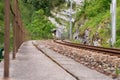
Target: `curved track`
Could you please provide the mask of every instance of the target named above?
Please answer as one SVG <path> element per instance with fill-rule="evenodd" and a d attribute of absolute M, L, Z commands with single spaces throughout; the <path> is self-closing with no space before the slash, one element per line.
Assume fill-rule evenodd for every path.
<path fill-rule="evenodd" d="M 54 41 L 54 42 L 64 45 L 65 45 L 77 48 L 87 49 L 90 50 L 100 52 L 111 55 L 112 56 L 116 56 L 120 57 L 120 49 L 110 48 L 99 47 L 97 46 L 86 45 L 73 43 L 67 41 L 55 40 Z"/>

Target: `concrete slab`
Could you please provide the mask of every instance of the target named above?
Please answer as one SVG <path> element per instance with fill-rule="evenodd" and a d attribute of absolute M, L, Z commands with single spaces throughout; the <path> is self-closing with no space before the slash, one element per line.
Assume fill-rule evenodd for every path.
<path fill-rule="evenodd" d="M 76 79 L 60 67 L 50 59 L 43 54 L 43 53 L 39 51 L 32 45 L 32 41 L 27 41 L 29 42 L 25 42 L 20 48 L 17 54 L 18 54 L 15 60 L 11 60 L 10 63 L 10 80 L 76 80 Z M 0 66 L 0 75 L 1 79 L 0 80 L 2 79 L 3 75 L 2 76 L 3 72 L 3 63 L 1 63 Z M 8 78 L 7 80 L 9 80 Z"/>
<path fill-rule="evenodd" d="M 74 60 L 60 54 L 56 52 L 54 52 L 54 51 L 47 48 L 43 45 L 39 45 L 39 47 L 43 52 L 44 50 L 45 54 L 52 58 L 52 59 L 60 65 L 66 70 L 73 74 L 80 80 L 114 80 L 110 77 L 105 75 L 94 70 L 92 70 L 75 61 Z M 60 55 L 60 59 L 59 57 Z"/>

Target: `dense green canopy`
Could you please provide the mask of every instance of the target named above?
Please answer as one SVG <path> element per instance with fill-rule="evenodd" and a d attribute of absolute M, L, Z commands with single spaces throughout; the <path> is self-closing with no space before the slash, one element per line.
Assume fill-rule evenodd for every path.
<path fill-rule="evenodd" d="M 43 9 L 46 15 L 49 15 L 50 14 L 50 10 L 54 8 L 54 7 L 59 5 L 65 2 L 65 0 L 25 0 L 22 2 L 29 4 L 31 4 L 35 9 L 36 10 Z"/>
<path fill-rule="evenodd" d="M 18 0 L 19 2 L 19 6 L 21 11 L 21 15 L 24 25 L 28 31 L 31 37 L 31 39 L 45 39 L 52 38 L 51 31 L 55 26 L 48 20 L 48 16 L 52 16 L 50 12 L 52 10 L 57 7 L 64 4 L 65 0 Z M 75 16 L 76 16 L 76 21 L 75 19 L 76 24 L 80 22 L 83 22 L 81 21 L 82 19 L 84 23 L 84 27 L 82 27 L 83 32 L 86 27 L 92 28 L 93 31 L 92 31 L 91 35 L 93 35 L 96 30 L 96 27 L 99 26 L 105 26 L 101 23 L 103 23 L 108 20 L 110 23 L 110 4 L 112 0 L 84 0 L 83 7 L 80 7 L 80 8 Z M 0 48 L 3 44 L 4 38 L 4 0 L 0 0 Z M 119 44 L 120 42 L 120 22 L 119 24 L 120 18 L 120 5 L 120 0 L 117 0 L 117 43 L 115 44 Z M 98 33 L 102 33 L 101 36 L 105 36 L 103 34 L 103 32 L 107 32 L 108 34 L 108 29 L 103 29 L 98 31 L 100 32 Z M 12 15 L 11 17 L 11 35 L 10 33 L 11 40 L 12 42 Z M 11 0 L 11 6 L 13 1 L 15 0 Z M 105 41 L 108 39 L 106 36 Z M 105 30 L 107 31 L 104 31 Z M 82 31 L 81 32 L 82 34 Z"/>

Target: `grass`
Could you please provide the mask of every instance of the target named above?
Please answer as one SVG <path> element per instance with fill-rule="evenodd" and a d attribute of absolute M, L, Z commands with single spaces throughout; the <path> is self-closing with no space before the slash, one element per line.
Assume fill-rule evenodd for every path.
<path fill-rule="evenodd" d="M 71 42 L 80 44 L 82 42 L 79 40 L 71 40 Z"/>
<path fill-rule="evenodd" d="M 84 32 L 88 27 L 90 30 L 90 36 L 88 37 L 92 38 L 92 37 L 97 31 L 99 33 L 101 38 L 102 38 L 102 46 L 107 47 L 111 46 L 109 45 L 111 44 L 107 43 L 107 40 L 110 39 L 111 33 L 111 26 L 110 25 L 111 21 L 111 17 L 110 12 L 108 9 L 107 11 L 102 13 L 98 13 L 96 16 L 92 17 L 87 17 L 87 19 L 86 23 L 84 19 L 83 19 L 85 23 L 84 22 L 84 26 L 82 27 L 80 27 L 80 33 L 84 33 Z M 118 7 L 117 10 L 117 41 L 115 45 L 116 47 L 120 47 L 119 45 L 120 43 L 120 35 L 119 37 L 120 33 L 120 22 L 119 24 L 120 18 L 120 13 L 119 15 L 120 11 L 120 7 Z M 84 15 L 81 14 L 83 16 L 79 17 L 79 18 L 77 22 L 82 19 Z M 99 29 L 97 28 L 102 27 Z M 78 14 L 80 15 L 80 13 Z"/>
<path fill-rule="evenodd" d="M 116 68 L 116 75 L 119 75 L 120 73 L 120 69 L 118 68 Z"/>

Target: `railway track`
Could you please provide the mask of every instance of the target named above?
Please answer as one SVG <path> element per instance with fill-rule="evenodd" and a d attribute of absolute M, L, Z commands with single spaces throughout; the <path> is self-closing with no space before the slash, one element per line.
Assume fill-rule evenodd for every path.
<path fill-rule="evenodd" d="M 110 48 L 99 47 L 97 46 L 86 45 L 73 43 L 67 41 L 55 40 L 54 41 L 54 42 L 64 45 L 71 46 L 72 47 L 79 48 L 86 49 L 98 52 L 102 52 L 102 53 L 111 55 L 112 56 L 116 56 L 120 57 L 120 49 Z"/>

